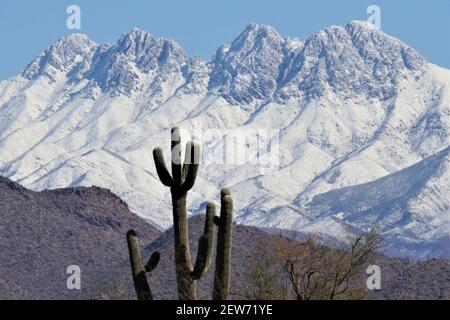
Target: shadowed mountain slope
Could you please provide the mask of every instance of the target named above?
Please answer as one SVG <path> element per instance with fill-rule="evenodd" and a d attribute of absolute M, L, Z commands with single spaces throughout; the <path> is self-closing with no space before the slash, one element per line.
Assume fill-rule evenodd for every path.
<path fill-rule="evenodd" d="M 0 178 L 0 286 L 3 296 L 21 299 L 73 299 L 86 298 L 85 293 L 96 284 L 96 279 L 109 273 L 128 256 L 125 234 L 131 228 L 138 230 L 145 242 L 152 242 L 161 232 L 131 213 L 125 203 L 108 190 L 97 188 L 86 188 L 64 189 L 37 193 L 26 189 L 4 178 Z M 81 290 L 68 290 L 66 284 L 67 279 L 70 275 L 66 274 L 67 266 L 76 265 L 81 268 Z"/>

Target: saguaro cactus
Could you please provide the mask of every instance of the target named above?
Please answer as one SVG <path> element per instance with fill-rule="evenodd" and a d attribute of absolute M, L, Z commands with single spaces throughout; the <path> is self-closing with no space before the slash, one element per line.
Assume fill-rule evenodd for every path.
<path fill-rule="evenodd" d="M 184 164 L 181 163 L 181 147 L 180 130 L 176 127 L 172 129 L 172 139 L 171 143 L 172 151 L 172 176 L 168 171 L 164 159 L 162 150 L 156 147 L 153 152 L 154 161 L 158 175 L 161 181 L 165 186 L 170 187 L 172 198 L 175 245 L 175 259 L 178 294 L 179 300 L 193 300 L 197 299 L 196 281 L 206 273 L 211 265 L 215 228 L 213 221 L 215 214 L 215 207 L 213 203 L 208 203 L 204 233 L 199 240 L 199 245 L 196 263 L 194 268 L 192 267 L 191 252 L 190 254 L 188 231 L 188 221 L 186 207 L 186 200 L 188 191 L 193 187 L 196 179 L 199 166 L 200 148 L 196 143 L 188 142 L 186 146 L 186 152 Z"/>
<path fill-rule="evenodd" d="M 153 300 L 153 298 L 147 278 L 146 272 L 150 273 L 156 268 L 159 262 L 160 258 L 159 252 L 154 252 L 150 258 L 146 265 L 144 265 L 140 252 L 138 239 L 135 230 L 130 230 L 127 234 L 127 240 L 129 251 L 130 261 L 132 272 L 133 279 L 138 300 Z"/>
<path fill-rule="evenodd" d="M 215 216 L 214 222 L 218 227 L 217 253 L 216 258 L 216 265 L 214 281 L 213 296 L 213 300 L 228 300 L 229 296 L 231 276 L 231 258 L 232 234 L 233 202 L 230 189 L 224 188 L 221 193 L 221 207 L 220 218 Z"/>

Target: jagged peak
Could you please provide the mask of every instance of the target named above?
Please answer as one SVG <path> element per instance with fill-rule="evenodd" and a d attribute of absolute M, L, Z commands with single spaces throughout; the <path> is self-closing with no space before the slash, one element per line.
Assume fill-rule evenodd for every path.
<path fill-rule="evenodd" d="M 341 27 L 346 30 L 348 34 L 353 38 L 351 39 L 356 39 L 362 35 L 369 35 L 373 38 L 375 35 L 378 39 L 382 39 L 389 42 L 394 43 L 405 49 L 413 49 L 401 40 L 390 35 L 385 32 L 381 29 L 374 28 L 372 24 L 371 24 L 366 21 L 354 20 Z"/>
<path fill-rule="evenodd" d="M 150 33 L 142 29 L 137 27 L 133 27 L 130 32 L 127 33 L 131 35 L 133 35 L 148 34 Z"/>
<path fill-rule="evenodd" d="M 98 46 L 96 42 L 90 39 L 87 35 L 79 33 L 75 33 L 62 37 L 59 39 L 44 51 L 44 54 L 68 54 L 72 53 L 76 54 L 80 54 L 82 55 L 89 52 L 94 48 Z"/>
<path fill-rule="evenodd" d="M 345 25 L 345 28 L 360 28 L 371 30 L 375 30 L 372 24 L 367 21 L 363 20 L 352 20 Z"/>
<path fill-rule="evenodd" d="M 88 77 L 95 80 L 100 86 L 103 91 L 110 91 L 122 94 L 129 95 L 134 91 L 144 91 L 146 86 L 151 85 L 155 91 L 160 90 L 160 82 L 171 77 L 171 75 L 178 74 L 186 64 L 189 58 L 183 49 L 174 40 L 154 37 L 151 33 L 138 28 L 133 28 L 130 32 L 122 34 L 116 43 L 97 52 L 91 68 L 89 72 Z"/>
<path fill-rule="evenodd" d="M 123 43 L 140 45 L 142 46 L 151 45 L 157 42 L 166 44 L 173 48 L 178 50 L 182 50 L 182 47 L 174 40 L 169 38 L 161 37 L 154 37 L 151 33 L 136 27 L 130 31 L 121 35 L 121 36 L 117 42 L 118 45 Z"/>
<path fill-rule="evenodd" d="M 311 47 L 324 46 L 324 50 L 332 50 L 346 41 L 357 49 L 359 53 L 365 55 L 369 53 L 374 56 L 378 56 L 380 60 L 395 59 L 402 60 L 402 62 L 407 69 L 418 70 L 426 61 L 422 56 L 409 46 L 400 40 L 387 34 L 382 30 L 376 29 L 369 23 L 365 21 L 354 20 L 343 26 L 332 25 L 324 28 L 308 37 L 304 45 Z"/>
<path fill-rule="evenodd" d="M 78 42 L 84 42 L 95 43 L 95 41 L 91 40 L 86 34 L 80 33 L 73 33 L 66 36 L 61 37 L 57 42 L 59 41 L 64 42 L 73 42 L 71 43 Z"/>
<path fill-rule="evenodd" d="M 150 55 L 159 54 L 164 51 L 166 56 L 176 56 L 176 59 L 184 63 L 188 60 L 188 56 L 180 45 L 175 41 L 171 39 L 154 37 L 151 33 L 138 28 L 133 28 L 130 32 L 123 34 L 116 43 L 111 48 L 111 49 L 124 54 L 129 57 L 130 60 L 141 59 L 146 60 L 151 59 Z"/>
<path fill-rule="evenodd" d="M 153 39 L 153 37 L 150 33 L 139 28 L 135 27 L 128 32 L 122 34 L 117 42 L 119 43 L 125 41 L 142 41 L 146 39 Z"/>
<path fill-rule="evenodd" d="M 273 92 L 277 86 L 276 80 L 279 74 L 279 65 L 283 62 L 285 51 L 285 44 L 286 40 L 271 26 L 252 23 L 246 27 L 244 31 L 230 44 L 222 45 L 217 51 L 213 63 L 214 67 L 211 74 L 209 85 L 210 90 L 215 93 L 219 94 L 232 103 L 243 103 L 250 104 L 256 101 L 268 98 Z"/>
<path fill-rule="evenodd" d="M 284 42 L 284 39 L 272 26 L 254 23 L 248 25 L 242 33 L 232 42 L 231 47 L 240 47 L 251 46 L 258 42 L 260 42 L 267 39 L 271 42 Z"/>
<path fill-rule="evenodd" d="M 34 79 L 44 74 L 52 80 L 56 75 L 55 71 L 67 72 L 79 62 L 77 57 L 84 57 L 82 59 L 93 54 L 94 50 L 98 45 L 95 41 L 91 40 L 86 34 L 74 33 L 59 39 L 51 45 L 40 55 L 26 67 L 22 74 L 22 76 L 28 79 Z"/>
<path fill-rule="evenodd" d="M 150 46 L 154 43 L 155 39 L 150 33 L 142 30 L 138 28 L 133 28 L 130 32 L 122 34 L 115 44 L 114 47 L 119 51 L 123 52 L 127 52 L 131 49 L 132 50 L 139 50 L 140 48 L 144 48 Z"/>
<path fill-rule="evenodd" d="M 353 39 L 357 38 L 362 34 L 376 36 L 383 39 L 387 41 L 393 41 L 407 47 L 407 45 L 400 40 L 394 37 L 389 35 L 382 30 L 376 29 L 373 25 L 366 21 L 357 20 L 353 20 L 344 25 L 333 25 L 325 27 L 307 37 L 306 41 L 317 38 L 323 38 L 328 36 L 332 34 L 342 34 L 346 33 Z"/>
<path fill-rule="evenodd" d="M 362 34 L 375 35 L 376 35 L 380 37 L 385 38 L 385 40 L 398 42 L 403 44 L 401 41 L 387 34 L 381 30 L 376 28 L 371 24 L 366 21 L 353 20 L 344 26 L 337 27 L 344 30 L 353 38 L 357 37 Z"/>
<path fill-rule="evenodd" d="M 238 57 L 238 56 L 253 52 L 254 53 L 269 50 L 281 50 L 287 39 L 283 38 L 272 26 L 262 24 L 250 23 L 244 30 L 235 40 L 230 43 L 226 43 L 220 46 L 216 52 L 214 59 L 216 62 L 225 58 L 229 55 Z"/>
<path fill-rule="evenodd" d="M 279 35 L 275 28 L 269 25 L 263 24 L 253 23 L 251 23 L 247 25 L 244 31 L 245 32 L 249 33 L 252 32 L 261 32 L 274 33 Z"/>
<path fill-rule="evenodd" d="M 95 41 L 91 40 L 88 36 L 84 34 L 75 33 L 70 35 L 60 38 L 55 44 L 50 47 L 50 49 L 57 53 L 66 54 L 68 50 L 75 54 L 80 55 L 86 55 L 92 52 L 98 45 Z"/>

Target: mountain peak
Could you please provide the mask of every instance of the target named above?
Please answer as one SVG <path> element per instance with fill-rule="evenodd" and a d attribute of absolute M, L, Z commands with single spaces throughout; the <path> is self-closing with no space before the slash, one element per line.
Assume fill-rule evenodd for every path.
<path fill-rule="evenodd" d="M 153 37 L 150 33 L 139 28 L 136 28 L 136 27 L 132 29 L 129 32 L 122 34 L 118 41 L 119 42 L 127 40 L 132 41 L 137 41 L 142 40 L 146 38 L 153 38 Z"/>
<path fill-rule="evenodd" d="M 154 37 L 151 33 L 138 28 L 133 28 L 131 31 L 122 35 L 115 45 L 115 50 L 123 53 L 129 56 L 130 52 L 134 57 L 138 57 L 146 54 L 150 54 L 153 49 L 157 48 L 164 48 L 165 50 L 169 50 L 181 52 L 185 55 L 187 61 L 187 56 L 184 52 L 180 45 L 171 39 Z"/>
<path fill-rule="evenodd" d="M 221 95 L 231 103 L 244 104 L 251 104 L 256 101 L 269 99 L 273 96 L 277 101 L 297 97 L 314 97 L 322 95 L 328 90 L 350 97 L 357 93 L 384 100 L 395 95 L 393 83 L 397 83 L 408 71 L 419 71 L 424 63 L 424 59 L 415 51 L 400 41 L 371 26 L 368 22 L 355 20 L 343 26 L 331 26 L 323 29 L 310 36 L 305 42 L 282 37 L 273 27 L 254 23 L 248 25 L 245 29 L 232 43 L 221 46 L 217 52 L 213 62 L 214 66 L 211 76 L 209 87 L 212 92 Z"/>
<path fill-rule="evenodd" d="M 330 26 L 315 33 L 307 39 L 303 48 L 294 59 L 282 83 L 283 87 L 278 94 L 280 99 L 289 98 L 295 96 L 315 97 L 325 94 L 327 90 L 346 97 L 353 97 L 357 94 L 385 100 L 396 95 L 396 84 L 410 72 L 420 74 L 425 61 L 418 53 L 399 40 L 394 38 L 375 28 L 371 27 L 369 23 L 362 21 L 353 21 L 344 26 Z"/>
<path fill-rule="evenodd" d="M 245 32 L 254 32 L 252 31 L 260 32 L 275 33 L 279 34 L 278 33 L 275 29 L 275 28 L 269 25 L 263 24 L 253 23 L 251 23 L 247 25 L 244 31 Z"/>
<path fill-rule="evenodd" d="M 129 32 L 122 35 L 117 42 L 117 46 L 121 47 L 125 50 L 129 49 L 130 46 L 137 47 L 137 49 L 144 49 L 154 45 L 160 45 L 162 44 L 177 50 L 182 50 L 181 46 L 177 42 L 172 39 L 166 38 L 162 38 L 154 37 L 151 33 L 136 27 Z"/>
<path fill-rule="evenodd" d="M 89 38 L 87 35 L 79 33 L 74 33 L 60 38 L 53 44 L 45 50 L 44 54 L 51 55 L 70 55 L 74 54 L 79 55 L 83 55 L 87 53 L 97 46 L 97 43 Z"/>
<path fill-rule="evenodd" d="M 366 29 L 375 30 L 375 29 L 372 24 L 371 25 L 368 21 L 362 20 L 352 20 L 345 25 L 345 28 L 362 28 Z"/>
<path fill-rule="evenodd" d="M 85 34 L 74 33 L 59 39 L 49 47 L 29 65 L 27 67 L 22 74 L 22 76 L 28 79 L 34 79 L 42 75 L 47 76 L 51 81 L 55 80 L 59 73 L 66 73 L 73 69 L 74 67 L 87 58 L 91 57 L 98 44 L 87 37 Z"/>
<path fill-rule="evenodd" d="M 420 70 L 426 62 L 425 58 L 412 48 L 400 40 L 387 34 L 382 30 L 377 29 L 371 26 L 371 24 L 364 21 L 352 21 L 344 26 L 350 36 L 354 45 L 361 53 L 365 52 L 371 56 L 371 60 L 383 60 L 392 67 L 414 71 Z"/>
<path fill-rule="evenodd" d="M 251 46 L 264 41 L 271 43 L 276 42 L 282 42 L 284 39 L 272 26 L 260 24 L 253 23 L 248 25 L 242 33 L 236 38 L 231 45 L 233 47 L 242 47 L 246 45 Z"/>
<path fill-rule="evenodd" d="M 149 33 L 144 30 L 137 27 L 133 27 L 135 28 L 132 28 L 130 32 L 127 34 L 138 34 Z"/>
<path fill-rule="evenodd" d="M 133 28 L 130 32 L 122 34 L 122 35 L 116 43 L 115 46 L 117 50 L 126 53 L 132 50 L 136 50 L 143 49 L 151 44 L 155 39 L 150 33 L 142 30 L 138 28 Z"/>
<path fill-rule="evenodd" d="M 138 28 L 133 28 L 130 32 L 123 34 L 115 44 L 96 54 L 89 76 L 97 82 L 103 91 L 109 91 L 115 94 L 122 94 L 129 95 L 133 92 L 138 91 L 144 92 L 147 86 L 152 87 L 151 91 L 162 92 L 162 83 L 177 75 L 181 75 L 182 67 L 188 62 L 188 56 L 180 46 L 173 40 L 162 38 L 156 38 L 149 33 Z"/>
<path fill-rule="evenodd" d="M 277 86 L 277 79 L 279 72 L 278 68 L 283 59 L 286 40 L 272 27 L 254 23 L 247 26 L 243 32 L 230 44 L 222 45 L 217 52 L 213 62 L 214 66 L 211 77 L 210 85 L 210 89 L 214 92 L 221 95 L 232 103 L 241 103 L 250 104 L 257 100 L 265 99 L 271 96 Z"/>
<path fill-rule="evenodd" d="M 86 34 L 78 33 L 73 33 L 68 35 L 60 37 L 45 50 L 44 53 L 56 52 L 60 52 L 63 50 L 68 50 L 79 51 L 84 49 L 87 47 L 89 48 L 97 46 L 97 43 L 89 38 Z"/>
<path fill-rule="evenodd" d="M 86 34 L 78 33 L 73 33 L 66 36 L 61 37 L 59 40 L 60 42 L 71 43 L 95 43 L 94 41 L 89 38 Z"/>

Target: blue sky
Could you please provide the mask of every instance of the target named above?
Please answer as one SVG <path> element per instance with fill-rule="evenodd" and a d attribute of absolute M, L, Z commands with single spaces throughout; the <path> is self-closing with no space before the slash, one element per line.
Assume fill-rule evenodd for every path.
<path fill-rule="evenodd" d="M 97 42 L 113 42 L 122 34 L 136 27 L 149 31 L 154 35 L 174 39 L 191 55 L 198 55 L 206 59 L 211 57 L 220 44 L 231 41 L 251 22 L 273 25 L 282 35 L 304 39 L 327 25 L 342 25 L 352 20 L 367 20 L 366 8 L 372 4 L 380 6 L 382 28 L 385 32 L 400 39 L 416 49 L 430 61 L 441 66 L 450 68 L 450 0 L 391 0 L 383 1 L 369 0 L 318 0 L 310 1 L 288 0 L 172 0 L 161 1 L 129 0 L 125 1 L 105 0 L 86 1 L 82 0 L 42 0 L 38 1 L 20 0 L 1 0 L 0 5 L 0 32 L 2 47 L 0 51 L 1 64 L 0 79 L 4 79 L 19 73 L 36 56 L 57 39 L 73 32 L 66 28 L 66 8 L 73 4 L 80 6 L 82 15 L 82 28 L 79 32 L 84 33 Z"/>

